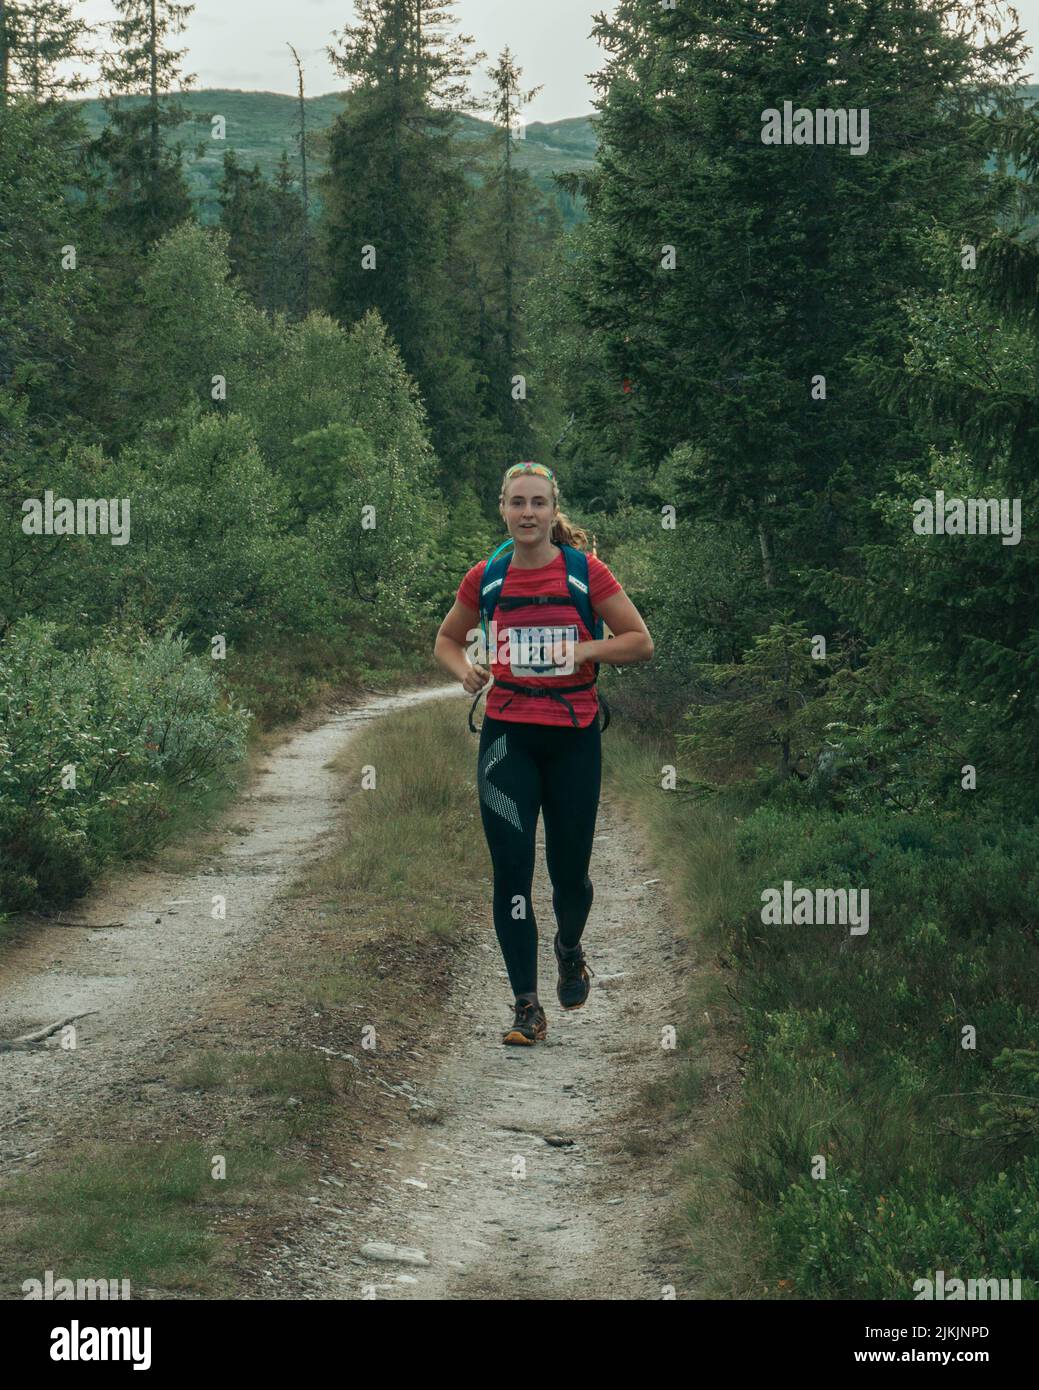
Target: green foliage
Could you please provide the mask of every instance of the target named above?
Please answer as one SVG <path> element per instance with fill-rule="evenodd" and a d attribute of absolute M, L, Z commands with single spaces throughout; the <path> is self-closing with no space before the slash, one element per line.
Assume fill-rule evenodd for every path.
<path fill-rule="evenodd" d="M 975 1138 L 997 1141 L 1001 1148 L 1013 1150 L 1024 1144 L 1033 1144 L 1039 1136 L 1039 1054 L 1034 1045 L 1027 1048 L 1007 1048 L 994 1058 L 993 1067 L 1004 1079 L 1003 1085 L 1013 1089 L 993 1091 L 990 1098 L 979 1107 L 980 1125 L 971 1133 Z"/>
<path fill-rule="evenodd" d="M 478 333 L 479 307 L 470 290 L 471 275 L 460 237 L 471 199 L 459 150 L 451 136 L 456 112 L 473 104 L 464 87 L 470 68 L 465 39 L 444 32 L 451 5 L 417 0 L 424 21 L 416 27 L 412 7 L 381 3 L 363 8 L 356 25 L 343 27 L 339 49 L 329 50 L 338 71 L 354 80 L 353 97 L 328 133 L 328 170 L 321 184 L 324 212 L 321 230 L 331 311 L 343 322 L 353 322 L 375 308 L 398 344 L 404 362 L 418 383 L 429 411 L 432 434 L 444 474 L 454 473 L 453 486 L 477 481 L 479 461 L 490 452 L 504 453 L 499 433 L 479 408 L 484 366 L 468 346 Z M 375 268 L 366 262 L 366 254 L 376 256 Z M 507 391 L 507 381 L 490 388 Z"/>
<path fill-rule="evenodd" d="M 108 121 L 89 153 L 105 169 L 105 221 L 117 238 L 139 251 L 190 215 L 191 205 L 181 163 L 181 148 L 167 146 L 162 133 L 180 122 L 186 112 L 167 95 L 176 85 L 188 86 L 193 79 L 184 75 L 178 63 L 185 50 L 173 51 L 167 41 L 182 30 L 194 7 L 169 0 L 112 0 L 119 15 L 110 28 L 117 46 L 102 57 L 102 72 Z M 127 104 L 121 98 L 143 94 L 145 101 Z"/>
<path fill-rule="evenodd" d="M 777 618 L 792 601 L 817 631 L 796 572 L 812 562 L 856 569 L 851 551 L 879 529 L 867 503 L 872 494 L 921 443 L 918 421 L 887 406 L 862 358 L 898 369 L 907 329 L 902 295 L 939 282 L 916 248 L 923 231 L 935 224 L 956 230 L 988 225 L 1000 203 L 1001 179 L 985 173 L 989 136 L 969 120 L 976 101 L 1020 65 L 1021 35 L 988 33 L 981 12 L 970 11 L 954 31 L 925 3 L 893 8 L 852 0 L 834 7 L 811 0 L 765 9 L 751 0 L 700 0 L 672 8 L 623 0 L 594 27 L 609 57 L 596 81 L 601 93 L 600 169 L 588 186 L 590 223 L 573 242 L 577 262 L 570 280 L 582 328 L 593 337 L 602 373 L 588 380 L 577 405 L 587 431 L 605 427 L 647 471 L 678 446 L 696 447 L 687 505 L 700 518 L 740 521 L 761 545 Z M 764 145 L 761 115 L 794 92 L 806 108 L 866 108 L 895 139 L 876 134 L 865 159 L 838 145 Z M 827 382 L 825 400 L 812 392 L 821 375 Z M 926 160 L 906 157 L 906 149 L 928 151 Z"/>
<path fill-rule="evenodd" d="M 925 1290 L 918 1280 L 936 1282 L 941 1269 L 948 1298 L 952 1279 L 971 1280 L 1007 1280 L 1006 1284 L 975 1285 L 976 1298 L 1014 1297 L 1014 1280 L 1020 1280 L 1020 1298 L 1034 1300 L 1039 1292 L 1039 1158 L 1032 1158 L 1013 1174 L 1000 1173 L 979 1182 L 967 1207 L 960 1195 L 943 1191 L 923 1177 L 916 1192 L 876 1193 L 873 1185 L 834 1166 L 825 1181 L 803 1180 L 782 1194 L 774 1231 L 777 1265 L 785 1274 L 784 1284 L 799 1298 L 913 1299 Z"/>
<path fill-rule="evenodd" d="M 497 525 L 489 521 L 474 494 L 463 493 L 449 505 L 440 502 L 433 514 L 432 539 L 425 552 L 425 560 L 420 573 L 415 574 L 411 591 L 413 601 L 437 623 L 454 602 L 459 585 L 467 570 L 488 557 L 503 539 L 500 517 Z"/>
<path fill-rule="evenodd" d="M 377 455 L 384 450 L 396 451 L 418 494 L 432 495 L 435 460 L 429 443 L 423 404 L 380 315 L 372 311 L 346 329 L 325 314 L 313 313 L 300 323 L 290 325 L 278 318 L 267 331 L 263 357 L 257 354 L 255 371 L 247 372 L 242 381 L 240 407 L 253 424 L 261 453 L 274 470 L 291 477 L 295 468 L 292 456 L 297 438 L 335 423 L 357 427 L 365 433 Z"/>
<path fill-rule="evenodd" d="M 252 305 L 230 275 L 227 233 L 186 223 L 157 242 L 141 276 L 133 312 L 127 322 L 116 365 L 114 391 L 122 406 L 119 430 L 113 432 L 119 440 L 135 439 L 143 424 L 173 415 L 190 401 L 214 407 L 214 377 L 224 378 L 228 408 L 236 408 L 252 373 L 263 374 L 276 349 L 270 321 Z"/>
<path fill-rule="evenodd" d="M 225 669 L 259 697 L 263 722 L 294 717 L 305 701 L 362 674 L 402 669 L 414 632 L 430 623 L 439 576 L 430 585 L 423 568 L 448 520 L 437 499 L 423 409 L 392 340 L 374 312 L 345 330 L 323 315 L 296 323 L 260 312 L 230 276 L 226 233 L 184 225 L 152 247 L 131 302 L 116 319 L 117 363 L 95 417 L 113 419 L 108 450 L 84 433 L 54 449 L 35 439 L 26 420 L 32 396 L 10 394 L 0 481 L 5 520 L 0 532 L 0 654 L 11 697 L 0 715 L 7 783 L 2 819 L 5 907 L 74 898 L 110 856 L 146 849 L 172 817 L 205 801 L 210 783 L 190 749 L 211 752 L 215 769 L 240 757 L 248 716 L 221 698 L 209 652 L 216 636 L 231 644 Z M 22 502 L 50 490 L 55 497 L 127 499 L 130 543 L 113 546 L 105 535 L 28 535 L 21 530 Z M 78 789 L 59 793 L 47 779 L 72 761 L 80 766 Z M 89 756 L 98 742 L 120 761 L 96 775 Z M 160 758 L 150 747 L 149 729 L 180 761 Z M 225 377 L 228 400 L 213 399 L 212 377 Z M 261 673 L 258 653 L 264 643 L 272 656 Z M 238 642 L 250 655 L 235 663 Z M 45 679 L 53 694 L 41 705 Z"/>
<path fill-rule="evenodd" d="M 224 155 L 223 175 L 220 186 L 221 226 L 229 237 L 228 250 L 232 271 L 254 305 L 269 311 L 281 310 L 294 319 L 307 310 L 304 258 L 309 255 L 308 229 L 302 200 L 284 152 L 273 184 L 264 180 L 257 164 L 251 170 L 240 166 L 233 148 Z"/>
<path fill-rule="evenodd" d="M 75 356 L 76 313 L 89 291 L 90 275 L 85 268 L 75 275 L 63 270 L 57 249 L 74 241 L 76 222 L 64 192 L 74 176 L 75 157 L 72 145 L 76 129 L 52 111 L 20 100 L 0 106 L 0 317 L 0 467 L 6 466 L 14 451 L 14 431 L 26 408 L 48 419 L 54 404 L 53 392 L 62 384 L 62 365 Z"/>
<path fill-rule="evenodd" d="M 492 80 L 491 104 L 496 122 L 477 167 L 483 177 L 471 196 L 472 207 L 467 237 L 467 253 L 472 258 L 479 302 L 478 353 L 484 378 L 483 409 L 498 425 L 504 450 L 514 460 L 535 457 L 538 423 L 545 416 L 549 393 L 535 389 L 524 399 L 516 399 L 510 385 L 518 374 L 529 380 L 533 359 L 528 350 L 525 318 L 520 309 L 526 288 L 539 274 L 562 227 L 556 209 L 539 194 L 528 171 L 518 165 L 520 145 L 514 130 L 524 107 L 541 89 L 521 90 L 522 69 L 518 68 L 508 47 L 487 74 Z"/>
<path fill-rule="evenodd" d="M 532 357 L 531 390 L 548 403 L 540 421 L 538 457 L 566 459 L 571 464 L 571 494 L 591 502 L 597 498 L 608 511 L 633 499 L 643 500 L 650 471 L 643 460 L 636 460 L 625 373 L 612 362 L 604 336 L 584 310 L 592 294 L 591 284 L 602 230 L 595 224 L 574 229 L 545 253 L 538 273 L 527 285 L 523 299 Z"/>
<path fill-rule="evenodd" d="M 944 692 L 946 743 L 958 746 L 969 764 L 985 763 L 985 793 L 999 791 L 1008 805 L 1032 815 L 1037 807 L 1033 771 L 1039 752 L 1039 676 L 1039 627 L 1036 622 L 1037 551 L 1027 523 L 1039 500 L 1034 464 L 1039 425 L 1035 404 L 1039 382 L 1039 330 L 1028 318 L 1000 313 L 985 283 L 960 271 L 956 287 L 912 299 L 901 397 L 942 439 L 878 490 L 871 506 L 882 527 L 861 548 L 862 569 L 807 570 L 807 586 L 854 624 L 872 643 L 884 643 L 904 660 L 909 686 L 927 672 L 934 690 Z M 1020 513 L 1021 533 L 1005 542 L 999 534 L 925 534 L 917 525 L 920 501 L 935 503 L 940 493 L 946 499 L 990 499 Z M 960 253 L 949 237 L 935 235 L 925 252 L 951 278 Z M 959 712 L 951 711 L 949 695 L 959 691 Z"/>
<path fill-rule="evenodd" d="M 39 901 L 61 903 L 80 895 L 110 855 L 142 852 L 155 844 L 173 806 L 193 803 L 208 792 L 243 755 L 248 713 L 225 700 L 211 664 L 190 656 L 181 638 L 105 633 L 85 653 L 62 650 L 53 626 L 25 619 L 13 628 L 0 651 L 0 907 L 11 911 Z M 74 770 L 75 788 L 62 785 Z"/>
<path fill-rule="evenodd" d="M 805 775 L 805 764 L 818 748 L 829 712 L 823 698 L 825 684 L 822 671 L 830 664 L 812 656 L 812 639 L 802 623 L 773 623 L 765 634 L 756 638 L 741 662 L 700 667 L 699 677 L 704 687 L 704 703 L 693 706 L 684 718 L 690 732 L 679 734 L 676 743 L 694 769 L 711 778 L 726 780 L 735 756 L 758 775 L 788 777 L 796 772 Z"/>
<path fill-rule="evenodd" d="M 331 509 L 345 510 L 354 483 L 361 482 L 374 471 L 375 463 L 374 449 L 367 435 L 357 427 L 336 422 L 304 434 L 295 441 L 289 470 L 295 506 L 301 519 L 318 515 Z"/>
<path fill-rule="evenodd" d="M 773 798 L 749 815 L 730 822 L 737 875 L 715 931 L 728 959 L 738 967 L 735 990 L 748 1043 L 739 1116 L 726 1146 L 729 1171 L 769 1236 L 768 1278 L 804 1298 L 912 1298 L 912 1281 L 944 1268 L 948 1276 L 1039 1278 L 1034 1214 L 1039 1138 L 1034 1122 L 1036 1099 L 1034 977 L 1039 834 L 1034 826 L 1006 828 L 993 819 L 970 824 L 931 815 L 860 815 L 781 805 Z M 786 880 L 797 886 L 869 889 L 869 932 L 856 938 L 842 925 L 764 925 L 761 892 Z M 819 1157 L 826 1159 L 826 1177 L 810 1176 Z"/>
<path fill-rule="evenodd" d="M 98 609 L 130 612 L 150 626 L 170 624 L 207 642 L 218 633 L 233 641 L 254 626 L 282 617 L 288 566 L 290 593 L 306 557 L 303 545 L 284 534 L 288 504 L 284 483 L 264 464 L 247 421 L 239 415 L 202 415 L 195 406 L 184 414 L 173 445 L 151 439 L 146 429 L 139 444 L 124 450 L 108 479 L 112 494 L 131 498 L 131 543 L 125 546 L 90 550 L 90 558 L 108 576 L 107 592 L 99 575 Z"/>

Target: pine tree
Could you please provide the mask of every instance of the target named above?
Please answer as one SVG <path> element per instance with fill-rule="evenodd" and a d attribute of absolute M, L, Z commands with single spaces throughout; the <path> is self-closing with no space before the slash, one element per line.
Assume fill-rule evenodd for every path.
<path fill-rule="evenodd" d="M 947 26 L 939 9 L 921 0 L 890 8 L 861 0 L 779 0 L 765 8 L 753 0 L 698 0 L 672 8 L 633 0 L 621 0 L 612 17 L 599 16 L 594 32 L 610 53 L 599 86 L 601 173 L 588 187 L 592 221 L 580 285 L 585 325 L 604 341 L 615 391 L 623 395 L 644 469 L 651 472 L 679 444 L 695 444 L 698 461 L 683 496 L 668 499 L 702 515 L 738 518 L 757 536 L 764 579 L 782 605 L 798 588 L 792 572 L 813 561 L 832 559 L 877 531 L 869 499 L 922 444 L 918 430 L 879 401 L 864 359 L 898 361 L 907 331 L 901 297 L 930 279 L 917 245 L 932 222 L 964 228 L 983 226 L 994 201 L 983 171 L 989 148 L 971 118 L 980 101 L 1006 78 L 1020 57 L 1020 31 L 997 37 L 981 33 L 989 4 L 965 5 L 959 28 Z M 797 108 L 870 112 L 869 147 L 864 156 L 834 142 L 772 145 L 763 142 L 765 112 L 783 109 L 785 100 Z"/>
<path fill-rule="evenodd" d="M 561 232 L 559 213 L 545 201 L 527 171 L 516 166 L 517 141 L 521 138 L 520 111 L 542 88 L 521 91 L 521 71 L 508 47 L 488 72 L 493 84 L 490 107 L 494 123 L 480 167 L 482 185 L 474 195 L 474 211 L 470 235 L 471 253 L 479 268 L 479 351 L 487 379 L 487 412 L 499 419 L 511 458 L 529 458 L 534 451 L 535 418 L 544 413 L 542 392 L 521 400 L 513 389 L 513 380 L 520 375 L 531 385 L 532 365 L 523 324 L 522 299 L 529 281 L 543 268 L 551 245 Z"/>
<path fill-rule="evenodd" d="M 62 100 L 86 88 L 89 81 L 77 72 L 61 72 L 62 65 L 95 56 L 87 45 L 92 28 L 74 12 L 75 6 L 67 0 L 0 0 L 0 106 L 17 95 L 24 95 L 37 104 Z"/>
<path fill-rule="evenodd" d="M 266 181 L 256 163 L 251 170 L 242 167 L 231 149 L 225 154 L 222 178 L 219 186 L 220 224 L 229 234 L 229 258 L 234 272 L 256 305 L 270 311 L 280 310 L 297 319 L 306 313 L 306 292 L 301 254 L 305 241 L 305 215 L 286 151 L 282 153 L 273 183 Z"/>
<path fill-rule="evenodd" d="M 7 102 L 0 105 L 0 454 L 10 447 L 14 429 L 23 427 L 35 438 L 53 443 L 63 437 L 70 411 L 68 395 L 84 352 L 76 317 L 91 291 L 91 273 L 70 274 L 65 261 L 67 247 L 81 248 L 85 223 L 81 197 L 82 171 L 79 148 L 86 132 L 76 109 L 58 102 L 48 81 L 38 102 L 29 94 L 10 93 Z M 8 69 L 17 77 L 25 69 Z"/>
<path fill-rule="evenodd" d="M 166 96 L 177 80 L 186 88 L 194 79 L 193 75 L 183 75 L 179 64 L 185 50 L 170 50 L 168 39 L 182 32 L 194 7 L 167 0 L 113 0 L 121 17 L 110 26 L 118 49 L 103 60 L 102 69 L 108 125 L 95 143 L 94 152 L 108 170 L 107 212 L 116 235 L 141 250 L 191 214 L 191 201 L 181 165 L 182 146 L 166 147 L 162 131 L 181 124 L 188 116 L 184 107 Z"/>
<path fill-rule="evenodd" d="M 462 234 L 470 200 L 463 166 L 453 136 L 457 112 L 475 107 L 467 89 L 469 36 L 448 35 L 452 6 L 428 0 L 357 0 L 358 24 L 345 27 L 329 54 L 338 72 L 352 80 L 346 106 L 328 134 L 328 171 L 322 182 L 325 208 L 322 229 L 329 310 L 343 322 L 353 322 L 375 308 L 389 328 L 426 402 L 437 452 L 452 486 L 475 481 L 483 459 L 504 451 L 493 426 L 482 418 L 479 396 L 482 368 L 469 351 L 476 332 L 475 269 L 462 253 Z"/>

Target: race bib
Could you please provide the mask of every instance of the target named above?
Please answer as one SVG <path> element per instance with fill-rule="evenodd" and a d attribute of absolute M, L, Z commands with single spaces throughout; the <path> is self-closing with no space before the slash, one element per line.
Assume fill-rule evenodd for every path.
<path fill-rule="evenodd" d="M 573 653 L 579 639 L 576 624 L 563 627 L 513 627 L 508 630 L 508 659 L 512 676 L 533 677 L 544 675 L 569 675 L 574 671 Z"/>

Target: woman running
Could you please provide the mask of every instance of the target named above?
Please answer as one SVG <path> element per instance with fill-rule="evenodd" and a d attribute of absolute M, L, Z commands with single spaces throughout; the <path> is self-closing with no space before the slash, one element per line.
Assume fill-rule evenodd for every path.
<path fill-rule="evenodd" d="M 480 621 L 481 584 L 488 561 L 470 568 L 437 635 L 433 655 L 475 697 L 494 673 L 479 743 L 477 778 L 481 816 L 493 864 L 493 920 L 515 1001 L 515 1019 L 503 1035 L 504 1044 L 532 1045 L 546 1036 L 547 1020 L 537 992 L 537 926 L 531 898 L 538 813 L 544 813 L 546 855 L 557 927 L 553 945 L 558 967 L 557 997 L 564 1010 L 582 1007 L 589 994 L 589 969 L 580 943 L 594 896 L 588 873 L 600 794 L 601 748 L 594 663 L 621 665 L 650 660 L 654 646 L 644 621 L 604 562 L 588 555 L 588 595 L 595 618 L 602 618 L 614 634 L 611 640 L 595 640 L 572 596 L 563 545 L 583 550 L 588 537 L 559 511 L 559 490 L 552 470 L 537 463 L 520 463 L 505 471 L 498 506 L 512 541 L 512 553 L 498 597 L 491 646 L 491 671 L 470 661 L 465 649 Z M 539 674 L 557 668 L 562 675 Z"/>

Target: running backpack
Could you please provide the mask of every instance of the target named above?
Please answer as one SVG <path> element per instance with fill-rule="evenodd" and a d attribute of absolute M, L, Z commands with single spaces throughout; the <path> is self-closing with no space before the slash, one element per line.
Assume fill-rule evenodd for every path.
<path fill-rule="evenodd" d="M 479 602 L 481 623 L 485 641 L 485 650 L 489 652 L 489 628 L 499 604 L 505 611 L 526 606 L 569 605 L 577 610 L 587 630 L 595 640 L 602 640 L 604 629 L 603 620 L 595 616 L 590 599 L 587 553 L 568 545 L 560 545 L 566 565 L 567 593 L 531 596 L 512 595 L 500 597 L 512 555 L 513 542 L 511 538 L 497 548 L 486 564 L 480 586 Z M 597 681 L 600 663 L 595 662 L 593 680 L 567 687 L 522 685 L 496 678 L 494 683 L 502 688 L 533 697 L 555 698 L 568 707 L 572 723 L 577 727 L 577 720 L 571 702 L 564 697 L 568 694 L 592 688 Z M 602 729 L 606 730 L 610 721 L 609 706 L 600 692 L 599 698 L 604 714 Z M 477 693 L 469 712 L 469 729 L 476 734 L 473 715 L 483 691 Z M 504 708 L 511 702 L 511 695 Z"/>

